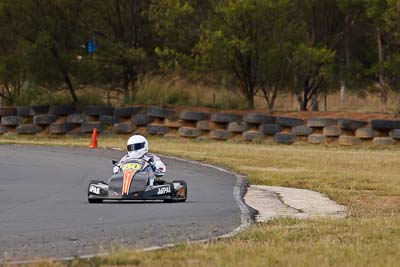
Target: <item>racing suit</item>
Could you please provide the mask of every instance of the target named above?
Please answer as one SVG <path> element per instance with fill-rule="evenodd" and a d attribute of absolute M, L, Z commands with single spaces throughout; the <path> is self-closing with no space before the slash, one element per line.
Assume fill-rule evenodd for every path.
<path fill-rule="evenodd" d="M 158 156 L 154 155 L 155 154 L 146 153 L 141 159 L 145 160 L 145 161 L 149 162 L 150 166 L 151 166 L 155 176 L 158 178 L 164 176 L 166 172 L 166 167 L 165 165 Z M 127 161 L 131 159 L 137 159 L 135 158 L 130 158 L 128 154 L 123 156 L 115 167 L 114 166 L 113 173 L 115 174 L 119 172 L 121 166 Z M 151 188 L 154 184 L 155 177 L 151 174 L 149 177 L 149 185 Z"/>

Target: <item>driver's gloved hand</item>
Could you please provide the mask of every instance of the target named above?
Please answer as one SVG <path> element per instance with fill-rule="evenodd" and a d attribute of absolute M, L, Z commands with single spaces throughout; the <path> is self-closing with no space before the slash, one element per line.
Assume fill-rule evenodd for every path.
<path fill-rule="evenodd" d="M 150 165 L 153 171 L 156 171 L 156 168 L 153 162 L 149 162 Z"/>
<path fill-rule="evenodd" d="M 150 159 L 148 160 L 147 161 L 151 167 L 154 172 L 156 169 L 155 164 L 154 166 L 154 162 L 152 158 L 148 158 Z"/>
<path fill-rule="evenodd" d="M 114 166 L 113 170 L 113 174 L 117 174 L 118 173 L 120 169 L 119 166 Z"/>

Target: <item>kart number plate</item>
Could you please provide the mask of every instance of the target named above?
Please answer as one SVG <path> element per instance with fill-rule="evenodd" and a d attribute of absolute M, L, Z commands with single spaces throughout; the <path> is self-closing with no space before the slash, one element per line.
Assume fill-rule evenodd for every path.
<path fill-rule="evenodd" d="M 171 188 L 169 187 L 160 187 L 162 188 L 158 188 L 158 190 L 157 194 L 159 195 L 168 194 L 166 193 L 171 193 Z"/>
<path fill-rule="evenodd" d="M 89 190 L 89 192 L 99 195 L 100 193 L 100 188 L 93 185 L 90 185 Z"/>
<path fill-rule="evenodd" d="M 137 163 L 126 163 L 128 164 L 124 164 L 122 167 L 123 170 L 135 170 L 137 171 L 141 169 L 141 165 Z"/>

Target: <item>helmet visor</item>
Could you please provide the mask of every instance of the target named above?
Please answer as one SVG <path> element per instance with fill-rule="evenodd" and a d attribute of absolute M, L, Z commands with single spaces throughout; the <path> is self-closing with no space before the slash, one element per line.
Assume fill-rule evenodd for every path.
<path fill-rule="evenodd" d="M 127 149 L 129 152 L 138 150 L 144 148 L 145 144 L 145 142 L 141 143 L 137 143 L 133 144 L 127 146 Z"/>

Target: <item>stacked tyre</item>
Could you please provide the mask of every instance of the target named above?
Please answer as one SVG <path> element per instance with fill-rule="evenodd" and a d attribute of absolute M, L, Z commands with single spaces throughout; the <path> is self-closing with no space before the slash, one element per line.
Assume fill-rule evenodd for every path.
<path fill-rule="evenodd" d="M 213 129 L 210 132 L 210 137 L 215 140 L 227 140 L 234 136 L 236 132 L 232 132 L 228 130 L 228 126 L 230 125 L 230 129 L 235 131 L 239 130 L 237 133 L 241 133 L 239 128 L 244 126 L 239 126 L 239 123 L 242 122 L 242 115 L 231 113 L 215 113 L 211 115 L 211 120 Z"/>
<path fill-rule="evenodd" d="M 274 125 L 276 120 L 277 119 L 273 116 L 267 115 L 266 114 L 258 113 L 250 112 L 252 113 L 248 113 L 243 116 L 243 120 L 246 124 L 247 122 L 248 129 L 242 133 L 242 136 L 243 140 L 247 141 L 260 142 L 265 138 L 266 132 L 269 132 L 266 128 L 270 127 L 265 125 Z M 275 126 L 270 126 L 273 127 Z"/>
<path fill-rule="evenodd" d="M 50 106 L 49 110 L 49 114 L 53 116 L 54 117 L 52 118 L 57 117 L 56 121 L 52 122 L 49 127 L 49 132 L 50 134 L 54 134 L 56 135 L 69 133 L 69 132 L 77 127 L 77 125 L 73 123 L 68 122 L 68 116 L 76 112 L 76 107 L 71 105 L 53 105 L 55 106 Z"/>
<path fill-rule="evenodd" d="M 204 139 L 206 134 L 208 134 L 212 127 L 209 121 L 210 115 L 208 112 L 196 111 L 185 110 L 180 113 L 179 118 L 183 126 L 179 128 L 178 133 L 180 137 L 191 138 Z"/>
<path fill-rule="evenodd" d="M 130 106 L 132 107 L 127 107 L 115 108 L 114 110 L 113 117 L 115 121 L 112 128 L 112 132 L 116 134 L 130 134 L 136 131 L 137 130 L 137 126 L 136 125 L 133 121 L 133 117 L 144 112 L 144 108 L 140 106 Z"/>
<path fill-rule="evenodd" d="M 149 107 L 147 111 L 147 115 L 151 118 L 152 122 L 146 126 L 146 132 L 151 135 L 165 135 L 169 133 L 171 129 L 171 128 L 165 125 L 165 122 L 167 118 L 171 118 L 171 119 L 176 116 L 177 112 L 173 109 L 152 106 L 150 107 Z"/>

